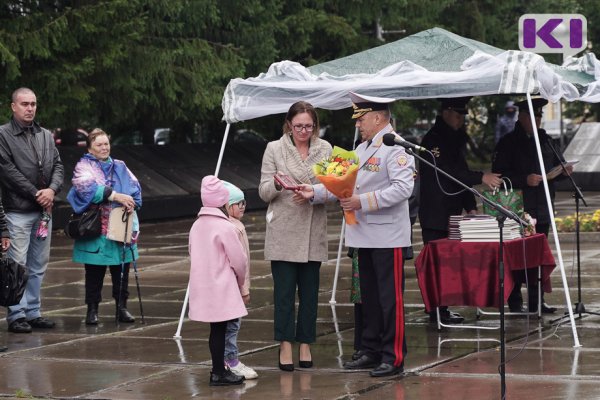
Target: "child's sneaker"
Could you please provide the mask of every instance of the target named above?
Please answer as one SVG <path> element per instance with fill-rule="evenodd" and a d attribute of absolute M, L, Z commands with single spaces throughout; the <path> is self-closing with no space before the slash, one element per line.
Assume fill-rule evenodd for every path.
<path fill-rule="evenodd" d="M 237 365 L 235 367 L 229 366 L 230 370 L 237 375 L 242 376 L 246 379 L 248 380 L 253 379 L 257 379 L 258 375 L 255 370 L 245 365 L 240 361 L 239 361 Z"/>

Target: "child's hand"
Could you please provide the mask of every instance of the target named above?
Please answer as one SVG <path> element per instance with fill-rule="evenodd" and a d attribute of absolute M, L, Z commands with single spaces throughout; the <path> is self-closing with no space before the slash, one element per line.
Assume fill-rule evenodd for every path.
<path fill-rule="evenodd" d="M 246 306 L 250 301 L 250 294 L 242 296 L 243 301 Z"/>
<path fill-rule="evenodd" d="M 1 241 L 1 246 L 3 251 L 7 251 L 10 246 L 10 239 L 8 238 L 2 238 Z"/>

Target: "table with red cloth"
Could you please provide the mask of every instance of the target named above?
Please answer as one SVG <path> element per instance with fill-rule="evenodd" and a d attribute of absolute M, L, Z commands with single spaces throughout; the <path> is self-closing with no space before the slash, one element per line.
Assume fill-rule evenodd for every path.
<path fill-rule="evenodd" d="M 415 262 L 418 281 L 426 310 L 430 311 L 439 306 L 455 306 L 498 307 L 499 275 L 499 267 L 498 260 L 499 242 L 464 242 L 457 240 L 441 239 L 432 241 L 425 245 Z M 506 302 L 514 284 L 511 271 L 520 269 L 541 267 L 542 288 L 546 292 L 551 292 L 550 276 L 556 264 L 545 235 L 537 234 L 525 238 L 505 241 L 503 247 L 505 273 L 504 302 Z"/>

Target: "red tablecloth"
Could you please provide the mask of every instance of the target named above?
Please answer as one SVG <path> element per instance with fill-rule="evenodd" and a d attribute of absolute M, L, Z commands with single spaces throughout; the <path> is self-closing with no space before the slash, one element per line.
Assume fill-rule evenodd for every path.
<path fill-rule="evenodd" d="M 480 307 L 498 307 L 499 274 L 498 261 L 499 244 L 495 242 L 462 242 L 457 240 L 441 239 L 430 242 L 423 248 L 415 262 L 419 285 L 426 309 L 429 311 L 438 306 L 447 306 L 464 305 Z M 545 292 L 551 292 L 550 275 L 556 264 L 544 234 L 537 234 L 526 238 L 506 241 L 503 248 L 505 271 L 504 301 L 506 301 L 513 287 L 512 270 L 542 266 L 542 287 Z"/>

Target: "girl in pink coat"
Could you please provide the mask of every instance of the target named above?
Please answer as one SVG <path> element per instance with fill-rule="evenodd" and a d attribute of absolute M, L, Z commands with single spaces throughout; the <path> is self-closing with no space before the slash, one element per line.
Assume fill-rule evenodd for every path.
<path fill-rule="evenodd" d="M 189 251 L 191 260 L 189 314 L 191 320 L 210 323 L 209 345 L 212 361 L 212 370 L 210 376 L 210 386 L 219 386 L 239 384 L 245 379 L 225 368 L 224 353 L 227 322 L 248 315 L 240 291 L 243 286 L 248 269 L 248 258 L 234 226 L 229 220 L 225 206 L 229 199 L 229 192 L 217 177 L 210 175 L 203 178 L 201 188 L 202 207 L 189 233 Z"/>

